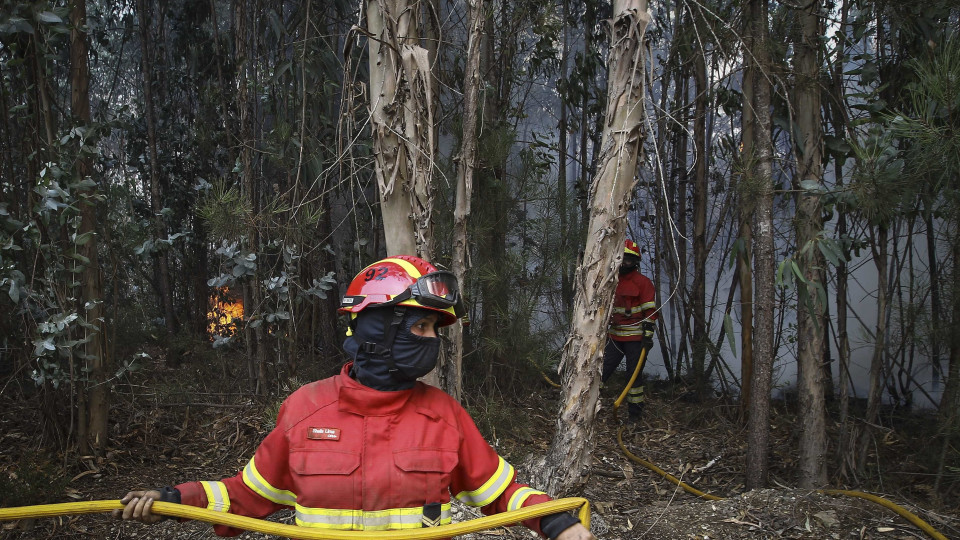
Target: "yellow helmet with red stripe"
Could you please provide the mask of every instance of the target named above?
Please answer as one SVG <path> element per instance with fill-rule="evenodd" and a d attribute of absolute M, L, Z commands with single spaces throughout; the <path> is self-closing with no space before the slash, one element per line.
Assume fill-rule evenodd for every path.
<path fill-rule="evenodd" d="M 462 313 L 462 301 L 456 277 L 450 272 L 439 270 L 427 261 L 414 256 L 401 255 L 383 259 L 372 264 L 361 270 L 348 286 L 338 312 L 356 314 L 367 308 L 391 306 L 396 305 L 417 307 L 436 312 L 439 316 L 437 326 L 444 326 L 454 323 Z"/>

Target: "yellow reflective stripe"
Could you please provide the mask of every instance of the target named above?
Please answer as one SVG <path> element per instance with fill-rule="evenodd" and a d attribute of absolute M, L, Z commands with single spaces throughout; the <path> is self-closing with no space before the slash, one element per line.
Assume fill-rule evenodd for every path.
<path fill-rule="evenodd" d="M 397 258 L 388 258 L 377 262 L 369 266 L 373 266 L 385 262 L 390 262 L 398 265 L 402 267 L 409 275 L 415 279 L 422 277 L 422 275 L 418 269 L 413 265 L 409 262 L 405 260 Z"/>
<path fill-rule="evenodd" d="M 640 320 L 642 321 L 633 321 L 635 322 L 616 324 L 612 325 L 613 328 L 630 329 L 641 329 L 643 324 L 643 323 L 647 321 Z"/>
<path fill-rule="evenodd" d="M 482 485 L 478 489 L 470 491 L 464 491 L 456 495 L 456 498 L 469 505 L 474 506 L 481 507 L 489 504 L 499 497 L 508 486 L 514 474 L 514 468 L 501 457 L 498 456 L 498 467 L 495 473 Z"/>
<path fill-rule="evenodd" d="M 208 503 L 206 508 L 218 512 L 229 512 L 230 506 L 230 499 L 225 484 L 218 481 L 213 482 L 209 481 L 202 481 L 201 484 L 206 494 Z"/>
<path fill-rule="evenodd" d="M 639 328 L 611 327 L 608 331 L 608 333 L 613 335 L 620 336 L 638 336 L 643 334 L 643 330 Z"/>
<path fill-rule="evenodd" d="M 423 507 L 389 509 L 374 511 L 369 511 L 346 509 L 311 508 L 296 504 L 296 522 L 298 526 L 339 530 L 390 530 L 418 528 L 422 527 Z M 441 504 L 441 513 L 439 523 L 443 525 L 452 523 L 451 503 Z"/>
<path fill-rule="evenodd" d="M 294 504 L 297 498 L 295 494 L 289 491 L 278 489 L 274 487 L 261 475 L 257 469 L 253 457 L 243 471 L 243 481 L 249 488 L 264 498 L 275 503 L 290 506 Z"/>
<path fill-rule="evenodd" d="M 519 489 L 511 496 L 507 507 L 508 511 L 511 511 L 520 509 L 528 498 L 533 495 L 546 495 L 546 493 L 527 487 L 523 487 Z"/>
<path fill-rule="evenodd" d="M 637 313 L 650 309 L 654 309 L 656 306 L 655 302 L 648 302 L 639 306 L 629 307 L 614 307 L 612 311 L 615 314 L 631 315 Z M 644 322 L 652 322 L 645 318 Z"/>

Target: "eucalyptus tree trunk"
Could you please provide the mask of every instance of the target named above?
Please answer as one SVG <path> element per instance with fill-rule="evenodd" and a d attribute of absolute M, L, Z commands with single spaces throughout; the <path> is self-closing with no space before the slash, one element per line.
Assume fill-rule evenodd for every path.
<path fill-rule="evenodd" d="M 844 248 L 843 256 L 836 269 L 836 338 L 838 351 L 839 431 L 837 438 L 837 476 L 844 479 L 852 469 L 853 462 L 851 449 L 853 445 L 849 415 L 850 393 L 850 345 L 847 320 L 848 316 L 848 270 L 849 249 Z M 840 40 L 836 50 L 832 70 L 832 94 L 840 97 L 844 92 L 843 70 L 845 54 L 844 40 Z M 834 105 L 831 109 L 831 120 L 836 133 L 845 133 L 848 128 L 842 109 Z M 839 206 L 836 230 L 837 237 L 843 239 L 848 233 L 847 210 Z M 840 19 L 838 32 L 842 35 L 846 35 L 850 4 L 850 0 L 843 0 L 840 7 Z M 838 191 L 843 189 L 844 179 L 843 172 L 844 158 L 840 157 L 835 160 L 835 184 Z"/>
<path fill-rule="evenodd" d="M 879 224 L 875 242 L 871 247 L 877 272 L 877 320 L 875 329 L 874 344 L 869 373 L 869 384 L 867 400 L 867 408 L 864 418 L 862 431 L 859 437 L 857 453 L 856 471 L 861 474 L 865 473 L 867 453 L 873 441 L 873 430 L 871 426 L 875 424 L 882 401 L 882 397 L 884 374 L 884 360 L 886 341 L 888 292 L 887 288 L 888 264 L 888 231 L 885 224 Z"/>
<path fill-rule="evenodd" d="M 693 317 L 693 331 L 691 343 L 693 378 L 696 391 L 702 395 L 707 394 L 707 383 L 705 369 L 705 361 L 709 339 L 706 322 L 706 293 L 705 289 L 707 249 L 706 232 L 707 204 L 707 163 L 709 159 L 707 152 L 706 120 L 708 101 L 708 92 L 706 54 L 702 36 L 698 36 L 695 40 L 696 45 L 693 51 L 693 71 L 695 90 L 694 126 L 693 130 L 695 162 L 693 184 L 693 236 L 692 240 L 693 258 L 693 270 L 690 309 Z M 696 19 L 691 18 L 692 26 L 696 24 Z"/>
<path fill-rule="evenodd" d="M 741 329 L 741 393 L 740 400 L 741 416 L 746 418 L 751 400 L 753 368 L 753 299 L 752 232 L 751 217 L 753 200 L 748 197 L 741 196 L 739 208 L 740 231 L 739 236 L 741 243 L 737 256 L 740 283 Z M 754 48 L 753 31 L 753 15 L 754 3 L 748 2 L 744 4 L 743 54 L 744 62 L 742 111 L 741 124 L 741 142 L 742 146 L 740 162 L 741 171 L 740 180 L 744 184 L 752 175 L 756 121 L 753 106 L 757 72 L 755 59 L 752 54 Z"/>
<path fill-rule="evenodd" d="M 512 70 L 516 64 L 519 36 L 509 25 L 517 14 L 510 3 L 490 4 L 484 16 L 484 33 L 487 37 L 483 44 L 480 61 L 480 71 L 484 79 L 480 108 L 480 144 L 493 151 L 480 156 L 476 172 L 477 192 L 482 195 L 483 202 L 473 220 L 477 225 L 476 252 L 481 255 L 476 262 L 482 308 L 478 340 L 485 345 L 481 351 L 487 368 L 480 391 L 511 388 L 516 380 L 515 359 L 509 352 L 512 347 L 511 335 L 504 335 L 503 328 L 507 325 L 517 325 L 510 312 L 510 266 L 503 263 L 508 261 L 508 235 L 510 231 L 512 201 L 510 195 L 511 179 L 507 172 L 508 146 L 513 143 L 506 139 L 513 136 L 510 115 L 510 98 L 513 87 Z"/>
<path fill-rule="evenodd" d="M 851 383 L 849 366 L 851 353 L 847 319 L 848 313 L 848 291 L 849 271 L 846 261 L 849 257 L 845 249 L 844 258 L 836 270 L 836 304 L 839 383 L 839 414 L 840 428 L 837 438 L 838 476 L 845 477 L 852 469 L 853 462 L 851 450 L 854 442 L 851 433 L 851 428 L 849 416 L 850 392 Z M 847 216 L 845 211 L 840 210 L 837 225 L 837 234 L 841 239 L 847 235 Z M 843 183 L 838 181 L 838 190 Z M 837 169 L 842 166 L 838 162 Z M 837 176 L 842 176 L 838 171 Z"/>
<path fill-rule="evenodd" d="M 370 105 L 375 169 L 379 190 L 386 245 L 389 255 L 416 255 L 429 260 L 433 255 L 433 240 L 431 218 L 433 207 L 433 197 L 430 178 L 434 163 L 434 142 L 431 71 L 428 51 L 419 44 L 419 11 L 414 0 L 364 0 L 363 5 L 367 18 L 367 29 L 369 36 Z"/>
<path fill-rule="evenodd" d="M 427 51 L 428 65 L 431 69 L 430 85 L 431 111 L 440 111 L 441 87 L 440 75 L 437 71 L 441 40 L 446 36 L 442 36 L 441 4 L 440 0 L 420 0 L 423 25 L 423 45 Z M 432 134 L 434 146 L 432 151 L 433 155 L 437 154 L 436 145 L 438 141 L 439 119 L 432 124 Z"/>
<path fill-rule="evenodd" d="M 806 3 L 798 15 L 801 25 L 800 39 L 795 45 L 796 52 L 794 69 L 796 122 L 798 137 L 794 145 L 798 162 L 797 179 L 798 197 L 795 221 L 798 253 L 796 258 L 806 283 L 799 283 L 797 314 L 798 387 L 800 410 L 800 451 L 799 484 L 801 488 L 812 489 L 821 487 L 827 483 L 826 456 L 827 448 L 824 388 L 823 350 L 826 322 L 824 314 L 825 284 L 821 282 L 821 271 L 826 263 L 817 243 L 823 228 L 821 197 L 817 189 L 809 189 L 811 181 L 818 187 L 822 185 L 822 134 L 819 78 L 821 22 L 819 13 L 822 8 L 820 0 Z"/>
<path fill-rule="evenodd" d="M 77 238 L 87 238 L 86 242 L 78 247 L 79 254 L 86 258 L 80 278 L 81 286 L 81 312 L 85 318 L 83 344 L 90 380 L 88 391 L 88 426 L 80 443 L 84 451 L 101 454 L 107 446 L 110 399 L 109 386 L 106 382 L 110 370 L 104 344 L 104 320 L 101 270 L 98 255 L 96 187 L 82 188 L 79 193 L 81 218 Z M 70 36 L 71 108 L 73 119 L 83 127 L 89 128 L 91 123 L 89 92 L 89 79 L 86 4 L 86 0 L 72 0 L 70 7 L 71 32 Z M 76 162 L 75 176 L 87 180 L 94 171 L 91 157 L 83 154 L 83 147 L 91 142 L 86 141 L 76 146 L 81 155 Z"/>
<path fill-rule="evenodd" d="M 159 165 L 152 86 L 152 63 L 151 58 L 154 48 L 150 38 L 150 25 L 147 11 L 149 2 L 141 0 L 137 4 L 137 13 L 141 39 L 141 72 L 144 101 L 144 117 L 147 129 L 147 144 L 150 161 L 149 165 L 150 195 L 153 231 L 158 250 L 162 239 L 167 237 L 161 211 L 163 206 L 161 199 Z M 169 262 L 167 249 L 153 252 L 157 263 L 158 293 L 161 307 L 164 313 L 165 325 L 168 334 L 173 335 L 177 330 L 169 272 Z"/>
<path fill-rule="evenodd" d="M 590 216 L 583 259 L 577 270 L 573 317 L 561 364 L 562 397 L 557 430 L 546 455 L 530 467 L 534 485 L 556 495 L 570 493 L 581 487 L 584 478 L 581 474 L 591 461 L 599 393 L 599 377 L 603 346 L 623 251 L 625 229 L 641 146 L 644 138 L 644 81 L 647 57 L 642 37 L 650 21 L 646 0 L 615 0 L 610 32 L 608 99 L 597 174 L 590 188 Z"/>
<path fill-rule="evenodd" d="M 752 16 L 754 47 L 752 52 L 757 64 L 753 109 L 755 116 L 755 163 L 752 180 L 755 204 L 752 215 L 755 289 L 754 316 L 754 357 L 748 423 L 748 445 L 746 457 L 746 488 L 751 489 L 763 487 L 767 484 L 769 469 L 768 457 L 770 426 L 770 400 L 774 355 L 775 261 L 773 217 L 772 155 L 770 104 L 771 98 L 768 11 L 768 0 L 748 0 L 752 6 Z"/>
<path fill-rule="evenodd" d="M 558 252 L 561 258 L 560 270 L 561 286 L 561 304 L 564 315 L 569 315 L 572 305 L 572 292 L 571 277 L 567 270 L 566 257 L 568 245 L 567 241 L 569 226 L 567 203 L 568 124 L 567 103 L 568 94 L 565 87 L 558 88 L 560 112 L 558 126 L 558 145 L 557 210 L 559 214 L 560 226 L 558 233 Z M 566 83 L 568 75 L 569 39 L 568 16 L 569 0 L 561 0 L 562 5 L 561 14 L 561 23 L 563 27 L 563 36 L 560 67 L 561 71 L 558 81 L 558 86 L 562 83 Z"/>
<path fill-rule="evenodd" d="M 952 251 L 953 267 L 953 278 L 950 282 L 952 289 L 951 328 L 956 329 L 950 333 L 948 371 L 946 383 L 939 408 L 939 419 L 940 429 L 943 438 L 934 489 L 935 494 L 939 494 L 947 456 L 952 442 L 957 435 L 960 424 L 960 370 L 960 331 L 955 330 L 960 327 L 960 281 L 960 238 L 958 234 L 960 230 L 954 216 L 953 225 Z"/>
<path fill-rule="evenodd" d="M 484 0 L 468 0 L 468 19 L 469 29 L 464 86 L 464 104 L 461 148 L 457 174 L 456 196 L 454 216 L 453 251 L 452 269 L 463 290 L 469 261 L 469 243 L 467 227 L 470 214 L 474 171 L 477 165 L 477 124 L 479 93 L 481 81 L 480 62 L 482 47 L 485 4 Z M 453 397 L 459 401 L 461 397 L 462 387 L 463 327 L 458 323 L 451 327 L 452 353 L 447 360 L 440 378 L 444 389 Z"/>
<path fill-rule="evenodd" d="M 692 250 L 687 246 L 691 235 L 688 232 L 688 194 L 689 172 L 688 168 L 689 122 L 690 113 L 688 104 L 689 84 L 689 75 L 688 60 L 684 54 L 679 55 L 680 60 L 675 77 L 677 92 L 674 105 L 676 112 L 676 120 L 682 128 L 673 130 L 673 166 L 672 179 L 675 183 L 674 198 L 677 231 L 674 240 L 677 245 L 677 289 L 685 294 L 674 295 L 674 304 L 678 319 L 679 339 L 677 339 L 676 369 L 675 373 L 680 378 L 685 372 L 689 374 L 690 360 L 691 326 L 690 322 L 691 308 L 687 295 L 689 280 L 689 255 Z M 689 26 L 689 18 L 677 17 L 683 27 L 685 21 Z M 677 9 L 681 10 L 681 4 L 677 3 Z"/>
<path fill-rule="evenodd" d="M 252 17 L 249 12 L 252 8 L 244 0 L 235 0 L 235 19 L 236 23 L 235 48 L 237 59 L 238 80 L 237 105 L 239 112 L 239 138 L 241 143 L 240 158 L 243 192 L 254 216 L 258 210 L 258 188 L 255 178 L 253 151 L 256 145 L 254 134 L 254 110 L 253 97 L 249 89 L 254 83 L 253 79 L 255 56 L 254 43 L 256 32 L 252 30 Z M 260 394 L 266 394 L 267 360 L 265 338 L 262 324 L 254 328 L 247 323 L 244 328 L 249 365 L 248 370 L 254 390 Z M 262 294 L 259 284 L 259 263 L 252 276 L 248 277 L 244 286 L 244 314 L 246 321 L 251 321 L 249 316 L 262 306 Z M 254 220 L 247 224 L 246 248 L 249 253 L 259 254 L 259 233 Z"/>
<path fill-rule="evenodd" d="M 673 118 L 669 115 L 657 115 L 656 131 L 653 135 L 656 142 L 655 176 L 665 183 L 665 197 L 657 199 L 657 224 L 656 228 L 658 240 L 655 244 L 655 260 L 663 261 L 663 265 L 655 265 L 653 281 L 656 285 L 666 281 L 667 289 L 674 290 L 674 277 L 679 274 L 678 264 L 677 241 L 672 220 L 661 217 L 672 213 L 671 207 L 676 189 L 675 182 L 665 181 L 675 160 L 667 158 L 667 151 L 674 138 Z M 678 359 L 680 355 L 671 353 L 676 352 L 678 340 L 665 337 L 674 335 L 677 309 L 671 309 L 669 319 L 662 317 L 659 320 L 664 338 L 658 340 L 668 379 L 672 381 L 679 380 L 680 372 L 674 368 L 673 359 Z M 673 39 L 663 67 L 664 73 L 678 70 L 675 66 L 683 63 L 679 59 L 680 39 Z M 661 110 L 670 110 L 670 100 L 674 93 L 670 90 L 671 76 L 660 77 L 660 99 L 657 105 Z M 667 19 L 672 28 L 680 18 L 682 7 L 679 2 L 675 8 L 677 15 L 675 19 Z M 656 304 L 662 306 L 661 288 L 656 286 L 657 293 Z M 668 295 L 668 303 L 674 307 L 678 304 L 675 295 Z"/>

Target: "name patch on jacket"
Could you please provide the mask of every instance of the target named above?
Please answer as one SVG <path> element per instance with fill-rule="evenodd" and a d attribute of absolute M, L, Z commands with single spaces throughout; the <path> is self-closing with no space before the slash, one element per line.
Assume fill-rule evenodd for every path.
<path fill-rule="evenodd" d="M 311 427 L 307 434 L 307 439 L 318 440 L 339 440 L 340 436 L 340 428 L 325 428 Z"/>

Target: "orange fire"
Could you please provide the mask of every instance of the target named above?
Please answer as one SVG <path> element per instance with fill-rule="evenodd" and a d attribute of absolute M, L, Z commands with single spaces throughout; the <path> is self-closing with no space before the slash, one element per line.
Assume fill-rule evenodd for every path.
<path fill-rule="evenodd" d="M 238 293 L 232 293 L 228 287 L 223 287 L 215 290 L 210 299 L 211 308 L 207 315 L 208 321 L 208 332 L 211 336 L 215 335 L 226 336 L 234 335 L 237 330 L 237 321 L 243 318 L 244 312 L 242 298 Z"/>

